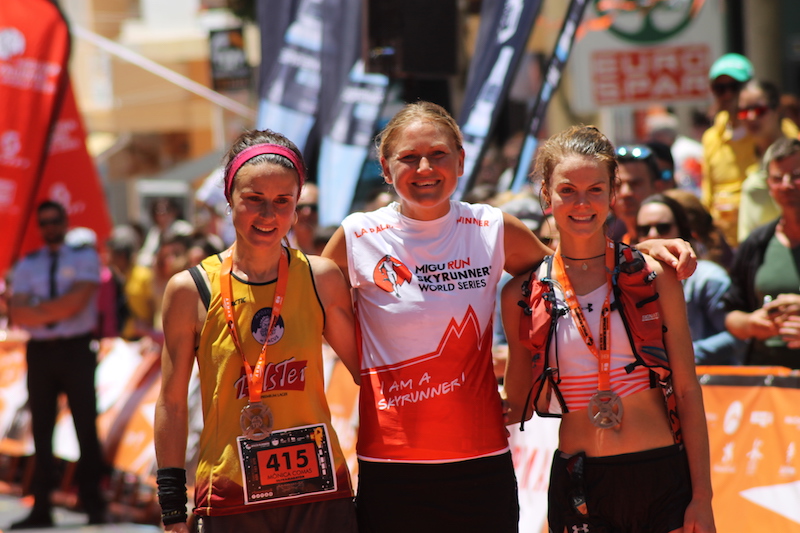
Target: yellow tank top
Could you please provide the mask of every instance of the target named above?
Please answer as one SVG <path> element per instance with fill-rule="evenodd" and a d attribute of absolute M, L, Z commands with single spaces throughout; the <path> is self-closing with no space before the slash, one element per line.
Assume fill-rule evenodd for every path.
<path fill-rule="evenodd" d="M 195 486 L 195 513 L 202 515 L 224 515 L 353 496 L 349 473 L 336 435 L 331 425 L 331 417 L 324 391 L 323 364 L 321 350 L 324 310 L 317 294 L 308 260 L 302 252 L 289 248 L 289 279 L 281 315 L 268 341 L 267 360 L 261 399 L 272 411 L 274 418 L 273 436 L 258 444 L 262 449 L 253 452 L 257 446 L 246 447 L 236 439 L 241 435 L 240 411 L 248 402 L 248 387 L 242 359 L 232 340 L 221 303 L 220 288 L 220 256 L 211 256 L 200 264 L 208 275 L 211 287 L 211 297 L 197 352 L 204 423 L 199 445 L 199 458 Z M 265 338 L 275 291 L 276 282 L 257 284 L 244 282 L 232 276 L 234 311 L 240 339 L 249 364 L 255 366 Z M 309 432 L 314 434 L 304 447 L 297 443 Z M 247 476 L 243 477 L 242 464 L 246 465 Z"/>

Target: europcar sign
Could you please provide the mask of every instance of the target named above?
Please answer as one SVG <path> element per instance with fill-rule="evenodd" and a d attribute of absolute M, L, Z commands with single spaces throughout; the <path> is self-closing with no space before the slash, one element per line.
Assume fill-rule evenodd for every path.
<path fill-rule="evenodd" d="M 573 92 L 572 103 L 575 111 L 579 113 L 595 112 L 601 106 L 625 106 L 642 104 L 702 101 L 708 99 L 707 72 L 714 59 L 722 53 L 723 32 L 720 0 L 655 0 L 648 2 L 609 0 L 594 0 L 584 19 L 584 36 L 575 45 L 570 66 Z"/>

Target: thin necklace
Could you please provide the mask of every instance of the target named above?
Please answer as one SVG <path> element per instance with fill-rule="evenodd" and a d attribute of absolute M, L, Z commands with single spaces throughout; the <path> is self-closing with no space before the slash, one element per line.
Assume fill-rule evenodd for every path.
<path fill-rule="evenodd" d="M 562 252 L 561 257 L 573 261 L 583 261 L 581 267 L 584 271 L 588 269 L 588 261 L 603 257 L 605 256 L 605 253 L 600 254 L 592 257 L 586 258 L 573 258 L 566 256 L 565 257 Z M 565 268 L 570 268 L 570 265 L 565 265 Z"/>

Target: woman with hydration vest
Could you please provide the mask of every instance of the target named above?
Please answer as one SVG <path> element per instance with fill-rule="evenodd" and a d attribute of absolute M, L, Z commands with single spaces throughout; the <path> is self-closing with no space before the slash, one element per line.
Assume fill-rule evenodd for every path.
<path fill-rule="evenodd" d="M 593 126 L 575 126 L 548 139 L 537 155 L 535 175 L 542 180 L 542 197 L 552 210 L 561 238 L 558 249 L 535 269 L 508 282 L 502 293 L 502 313 L 509 349 L 504 391 L 509 405 L 509 423 L 529 419 L 534 409 L 542 416 L 560 416 L 559 445 L 553 460 L 548 500 L 548 520 L 552 533 L 579 531 L 593 532 L 710 533 L 714 531 L 707 429 L 700 386 L 696 376 L 691 339 L 681 285 L 673 269 L 607 237 L 605 222 L 613 203 L 617 164 L 613 145 Z"/>

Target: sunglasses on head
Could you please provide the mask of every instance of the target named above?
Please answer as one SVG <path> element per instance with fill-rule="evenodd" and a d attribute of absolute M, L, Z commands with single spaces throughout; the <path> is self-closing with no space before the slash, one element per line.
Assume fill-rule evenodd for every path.
<path fill-rule="evenodd" d="M 645 237 L 649 235 L 652 228 L 656 228 L 656 233 L 660 236 L 665 234 L 669 232 L 673 227 L 673 223 L 656 223 L 658 224 L 637 225 L 637 233 L 639 237 Z"/>
<path fill-rule="evenodd" d="M 741 120 L 745 120 L 749 119 L 751 120 L 756 119 L 761 117 L 769 111 L 769 107 L 765 105 L 754 105 L 739 109 L 737 113 L 737 117 Z"/>
<path fill-rule="evenodd" d="M 720 96 L 726 93 L 726 92 L 737 93 L 740 91 L 743 84 L 737 81 L 730 82 L 713 82 L 711 85 L 711 90 L 715 95 Z"/>
<path fill-rule="evenodd" d="M 625 145 L 618 147 L 616 151 L 617 159 L 621 161 L 642 160 L 650 158 L 653 154 L 652 150 L 648 147 L 644 145 Z"/>

